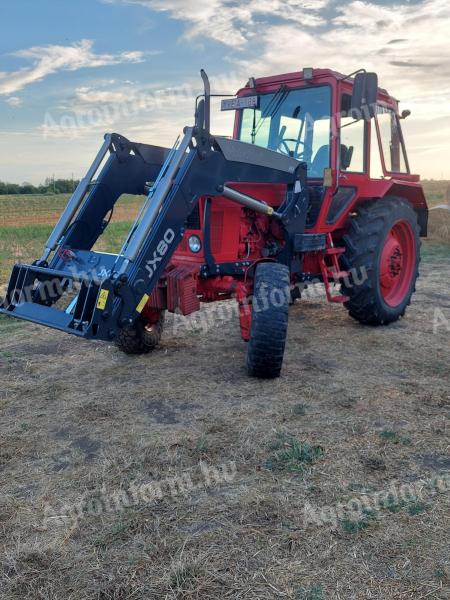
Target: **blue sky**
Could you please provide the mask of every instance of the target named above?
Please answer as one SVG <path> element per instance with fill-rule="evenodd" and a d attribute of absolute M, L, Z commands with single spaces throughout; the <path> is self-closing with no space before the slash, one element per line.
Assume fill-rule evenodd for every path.
<path fill-rule="evenodd" d="M 48 176 L 82 176 L 101 142 L 103 132 L 114 130 L 138 141 L 171 145 L 184 125 L 192 121 L 193 99 L 200 90 L 199 68 L 206 68 L 216 91 L 233 92 L 250 77 L 296 70 L 304 66 L 331 67 L 346 73 L 364 67 L 378 71 L 381 84 L 403 101 L 402 107 L 412 109 L 414 115 L 404 124 L 413 169 L 428 177 L 450 177 L 448 158 L 450 147 L 450 44 L 449 40 L 450 8 L 445 0 L 418 0 L 413 2 L 351 1 L 345 4 L 334 0 L 248 0 L 244 3 L 233 0 L 5 0 L 0 0 L 0 180 L 41 182 Z M 216 115 L 215 132 L 229 133 L 229 123 L 224 115 Z"/>

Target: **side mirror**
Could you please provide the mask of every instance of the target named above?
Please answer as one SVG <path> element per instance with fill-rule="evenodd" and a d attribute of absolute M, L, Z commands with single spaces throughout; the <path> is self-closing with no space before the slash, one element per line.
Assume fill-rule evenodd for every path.
<path fill-rule="evenodd" d="M 354 79 L 354 84 L 351 105 L 351 111 L 353 118 L 360 120 L 361 119 L 369 120 L 375 116 L 378 93 L 378 77 L 376 73 L 371 73 L 363 72 L 357 74 Z"/>

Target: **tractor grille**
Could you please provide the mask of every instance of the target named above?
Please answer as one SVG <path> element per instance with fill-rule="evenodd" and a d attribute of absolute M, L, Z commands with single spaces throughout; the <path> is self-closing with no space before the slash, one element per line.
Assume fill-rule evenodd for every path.
<path fill-rule="evenodd" d="M 222 251 L 223 225 L 224 219 L 224 211 L 212 211 L 211 234 L 211 252 L 216 255 Z"/>

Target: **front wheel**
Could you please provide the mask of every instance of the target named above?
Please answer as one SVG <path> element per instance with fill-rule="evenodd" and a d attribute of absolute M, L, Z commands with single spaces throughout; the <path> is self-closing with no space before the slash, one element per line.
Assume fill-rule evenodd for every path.
<path fill-rule="evenodd" d="M 343 285 L 341 292 L 350 299 L 345 305 L 350 315 L 361 323 L 375 325 L 388 324 L 397 320 L 404 315 L 415 289 L 420 259 L 420 237 L 416 214 L 408 202 L 400 198 L 384 198 L 358 208 L 357 215 L 351 220 L 348 233 L 344 238 L 346 249 L 343 259 L 344 268 L 351 273 Z"/>
<path fill-rule="evenodd" d="M 115 341 L 118 348 L 123 352 L 127 354 L 145 354 L 153 350 L 160 342 L 163 330 L 164 322 L 164 314 L 162 311 L 158 321 L 154 323 L 147 323 L 141 315 L 134 324 L 121 329 Z"/>
<path fill-rule="evenodd" d="M 261 378 L 274 378 L 279 377 L 282 366 L 286 342 L 288 322 L 288 311 L 290 299 L 290 277 L 288 267 L 279 263 L 270 262 L 257 264 L 254 282 L 254 289 L 252 305 L 252 321 L 247 356 L 247 368 L 250 376 Z"/>

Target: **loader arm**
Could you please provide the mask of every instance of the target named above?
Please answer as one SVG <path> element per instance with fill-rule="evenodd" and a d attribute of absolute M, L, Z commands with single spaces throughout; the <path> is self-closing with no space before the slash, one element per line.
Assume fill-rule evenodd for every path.
<path fill-rule="evenodd" d="M 211 136 L 205 127 L 185 128 L 183 139 L 171 150 L 135 144 L 116 134 L 108 136 L 88 175 L 91 179 L 108 149 L 110 154 L 96 181 L 83 180 L 49 239 L 41 260 L 32 265 L 15 265 L 7 293 L 0 312 L 68 332 L 86 338 L 113 340 L 121 328 L 135 323 L 184 235 L 186 221 L 201 197 L 219 197 L 227 188 L 226 183 L 252 182 L 286 184 L 286 200 L 279 213 L 257 200 L 239 195 L 231 199 L 280 219 L 288 229 L 293 219 L 304 223 L 307 209 L 306 168 L 304 163 L 264 148 L 225 138 Z M 142 193 L 146 181 L 154 181 L 146 202 L 119 254 L 109 255 L 91 251 L 106 225 L 104 219 L 122 193 Z M 76 286 L 78 294 L 64 310 L 55 305 Z"/>

